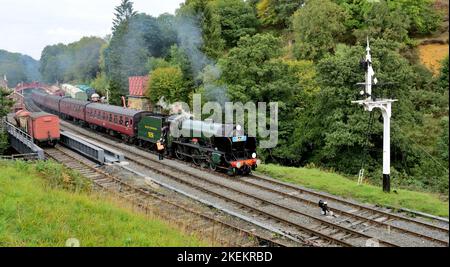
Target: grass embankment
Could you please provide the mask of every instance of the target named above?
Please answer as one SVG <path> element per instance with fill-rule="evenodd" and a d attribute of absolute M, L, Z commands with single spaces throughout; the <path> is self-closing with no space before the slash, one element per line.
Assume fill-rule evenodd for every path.
<path fill-rule="evenodd" d="M 261 165 L 257 168 L 259 172 L 280 180 L 290 183 L 301 185 L 305 187 L 322 191 L 335 195 L 354 199 L 362 202 L 381 205 L 406 208 L 444 217 L 449 217 L 449 203 L 440 199 L 438 195 L 427 193 L 396 189 L 397 193 L 384 193 L 380 187 L 366 184 L 361 185 L 357 185 L 356 181 L 349 179 L 337 174 L 323 171 L 316 169 L 284 167 L 276 165 Z"/>
<path fill-rule="evenodd" d="M 202 245 L 200 241 L 194 237 L 185 235 L 176 229 L 154 218 L 149 218 L 144 215 L 127 210 L 119 201 L 113 202 L 105 196 L 90 192 L 88 182 L 73 172 L 53 163 L 40 163 L 31 165 L 21 162 L 15 163 L 0 161 L 0 246 L 65 246 L 68 238 L 77 238 L 82 246 L 198 246 Z"/>

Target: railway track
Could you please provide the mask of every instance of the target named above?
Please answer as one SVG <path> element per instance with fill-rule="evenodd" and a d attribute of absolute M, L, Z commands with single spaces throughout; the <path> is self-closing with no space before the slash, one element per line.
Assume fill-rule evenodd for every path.
<path fill-rule="evenodd" d="M 448 237 L 449 231 L 448 227 L 444 227 L 427 222 L 417 220 L 356 203 L 326 194 L 321 193 L 283 182 L 261 175 L 252 174 L 251 176 L 241 178 L 241 182 L 268 191 L 275 192 L 285 197 L 296 201 L 305 203 L 308 205 L 317 206 L 319 200 L 329 201 L 329 203 L 340 204 L 340 207 L 334 204 L 331 208 L 334 213 L 342 216 L 340 223 L 346 222 L 356 226 L 363 223 L 370 224 L 366 227 L 379 227 L 417 237 L 421 239 L 427 240 L 443 246 L 449 246 L 449 241 Z M 431 231 L 435 235 L 442 237 L 437 238 L 430 235 Z M 404 225 L 398 226 L 399 221 Z"/>
<path fill-rule="evenodd" d="M 368 239 L 375 239 L 374 237 L 359 231 L 356 231 L 348 227 L 332 223 L 323 218 L 306 213 L 294 208 L 284 206 L 277 203 L 268 198 L 259 197 L 232 186 L 209 179 L 204 176 L 188 173 L 183 169 L 171 167 L 162 163 L 155 159 L 141 155 L 135 150 L 123 144 L 118 144 L 113 141 L 104 139 L 93 135 L 89 135 L 78 129 L 75 126 L 64 123 L 64 127 L 68 128 L 75 131 L 79 134 L 84 135 L 106 145 L 113 145 L 117 149 L 121 149 L 124 153 L 127 159 L 141 166 L 154 172 L 170 178 L 178 183 L 183 184 L 232 204 L 249 213 L 255 216 L 263 217 L 265 221 L 270 221 L 272 225 L 276 225 L 281 229 L 288 229 L 286 232 L 294 236 L 301 236 L 302 240 L 315 241 L 317 245 L 322 246 L 336 245 L 339 246 L 365 246 Z M 397 246 L 396 244 L 383 240 L 378 240 L 380 246 Z M 297 221 L 308 221 L 308 223 L 297 223 Z M 222 179 L 223 177 L 217 176 Z"/>
<path fill-rule="evenodd" d="M 215 245 L 241 246 L 245 247 L 264 246 L 269 246 L 276 247 L 285 246 L 291 243 L 269 236 L 265 236 L 239 227 L 230 223 L 200 211 L 168 199 L 163 196 L 160 192 L 152 191 L 146 188 L 139 188 L 110 175 L 98 169 L 95 163 L 91 163 L 83 157 L 68 149 L 58 146 L 57 147 L 46 150 L 46 154 L 51 158 L 63 164 L 67 167 L 77 171 L 92 181 L 95 187 L 118 196 L 130 202 L 148 214 L 154 214 L 156 209 L 158 212 L 158 216 L 173 222 L 174 219 L 179 222 L 184 223 L 189 219 L 189 225 L 183 225 L 187 226 L 196 233 L 209 234 L 216 240 L 220 242 Z"/>
<path fill-rule="evenodd" d="M 233 203 L 248 212 L 264 216 L 270 221 L 276 223 L 283 223 L 291 228 L 299 229 L 302 233 L 293 235 L 299 237 L 303 240 L 312 241 L 318 240 L 315 244 L 320 246 L 330 244 L 344 246 L 363 245 L 362 240 L 372 239 L 375 237 L 365 233 L 375 229 L 388 235 L 395 233 L 407 237 L 414 237 L 416 246 L 448 246 L 448 228 L 402 216 L 363 205 L 275 180 L 268 177 L 257 175 L 252 175 L 248 177 L 241 177 L 237 180 L 224 175 L 210 173 L 215 176 L 220 176 L 230 181 L 238 181 L 240 184 L 270 193 L 277 198 L 289 199 L 293 203 L 306 205 L 310 208 L 315 205 L 317 207 L 318 199 L 330 201 L 332 210 L 338 217 L 332 221 L 315 216 L 291 206 L 278 203 L 268 198 L 258 197 L 232 186 L 191 173 L 185 177 L 176 174 L 160 170 L 170 168 L 179 172 L 185 172 L 185 170 L 164 164 L 150 157 L 145 157 L 131 149 L 122 147 L 127 153 L 127 158 L 135 163 L 162 175 L 168 176 L 173 180 L 219 198 L 229 203 Z M 282 210 L 287 214 L 300 216 L 313 222 L 311 227 L 306 227 L 289 220 L 289 216 L 268 212 L 267 206 Z M 398 246 L 393 242 L 382 239 L 378 241 L 381 246 Z M 65 126 L 83 135 L 79 128 L 64 122 Z M 156 166 L 143 165 L 142 162 L 150 159 Z M 101 142 L 106 140 L 91 135 L 87 136 Z M 246 203 L 236 201 L 237 196 L 246 199 Z M 115 141 L 108 140 L 107 145 L 116 145 Z M 266 206 L 258 209 L 247 203 L 253 203 L 257 206 Z"/>

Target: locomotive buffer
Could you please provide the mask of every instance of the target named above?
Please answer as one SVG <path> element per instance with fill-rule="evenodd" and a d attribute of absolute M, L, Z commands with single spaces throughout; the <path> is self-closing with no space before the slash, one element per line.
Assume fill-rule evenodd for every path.
<path fill-rule="evenodd" d="M 375 73 L 373 69 L 370 44 L 367 37 L 367 46 L 366 50 L 367 52 L 365 60 L 361 62 L 366 70 L 365 79 L 365 83 L 358 84 L 364 86 L 364 90 L 361 91 L 361 95 L 366 97 L 364 100 L 352 101 L 352 103 L 362 105 L 366 111 L 372 112 L 374 109 L 379 108 L 382 113 L 384 121 L 383 142 L 383 192 L 390 192 L 390 159 L 391 155 L 390 148 L 390 121 L 392 113 L 391 110 L 392 103 L 398 101 L 394 99 L 377 99 L 372 96 L 372 87 L 377 85 L 379 81 L 375 77 Z M 359 176 L 359 181 L 360 183 L 364 174 L 364 169 L 361 169 Z"/>

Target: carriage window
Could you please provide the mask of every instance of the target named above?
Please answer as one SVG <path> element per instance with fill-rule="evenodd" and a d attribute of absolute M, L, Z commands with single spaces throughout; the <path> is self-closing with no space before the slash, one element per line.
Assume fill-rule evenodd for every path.
<path fill-rule="evenodd" d="M 117 125 L 118 119 L 117 115 L 116 114 L 114 117 L 114 123 L 116 123 Z"/>
<path fill-rule="evenodd" d="M 130 119 L 130 125 L 133 125 L 133 121 L 134 120 Z"/>
<path fill-rule="evenodd" d="M 123 125 L 123 118 L 121 115 L 119 118 L 119 124 L 122 125 Z"/>
<path fill-rule="evenodd" d="M 112 114 L 109 114 L 109 121 L 112 122 Z"/>
<path fill-rule="evenodd" d="M 129 125 L 129 120 L 127 116 L 125 119 L 125 126 L 128 127 Z"/>

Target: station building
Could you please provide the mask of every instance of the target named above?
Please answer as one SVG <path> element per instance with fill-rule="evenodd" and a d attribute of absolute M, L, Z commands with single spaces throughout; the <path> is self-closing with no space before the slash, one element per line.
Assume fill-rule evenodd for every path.
<path fill-rule="evenodd" d="M 128 106 L 129 108 L 139 110 L 150 111 L 152 110 L 152 106 L 149 99 L 145 96 L 148 86 L 149 80 L 149 76 L 133 76 L 129 78 L 129 85 Z"/>

